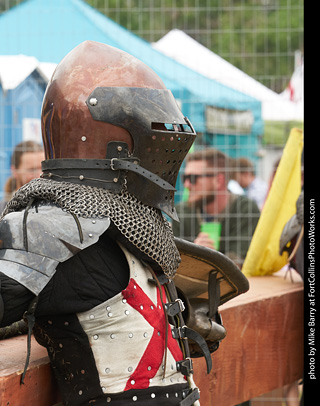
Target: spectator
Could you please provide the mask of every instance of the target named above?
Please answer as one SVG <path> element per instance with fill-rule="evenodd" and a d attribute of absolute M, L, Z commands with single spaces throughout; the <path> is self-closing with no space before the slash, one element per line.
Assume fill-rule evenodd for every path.
<path fill-rule="evenodd" d="M 236 175 L 236 159 L 229 158 L 230 169 L 229 174 L 228 190 L 232 193 L 238 195 L 244 195 L 246 194 L 244 190 L 235 178 L 236 178 L 235 173 Z"/>
<path fill-rule="evenodd" d="M 215 149 L 207 149 L 188 154 L 185 171 L 183 178 L 184 186 L 189 189 L 188 200 L 177 205 L 177 211 L 181 222 L 173 222 L 173 231 L 175 235 L 203 246 L 221 251 L 232 259 L 240 266 L 245 258 L 253 233 L 258 221 L 260 213 L 257 204 L 246 196 L 235 195 L 228 190 L 229 175 L 232 170 L 230 157 Z M 203 232 L 203 224 L 208 222 L 217 224 L 220 229 L 220 238 L 214 242 L 207 232 Z"/>
<path fill-rule="evenodd" d="M 4 200 L 0 204 L 0 213 L 2 212 L 6 204 L 11 198 L 14 192 L 31 180 L 40 176 L 41 172 L 41 161 L 44 160 L 44 154 L 42 145 L 33 141 L 25 141 L 16 145 L 11 158 L 11 170 L 12 176 L 7 179 L 4 188 Z"/>
<path fill-rule="evenodd" d="M 247 196 L 251 199 L 255 200 L 260 210 L 262 209 L 268 190 L 268 186 L 267 183 L 258 177 L 256 175 L 253 163 L 249 159 L 245 158 L 239 158 L 236 162 L 236 168 L 235 177 L 240 186 L 245 190 Z"/>

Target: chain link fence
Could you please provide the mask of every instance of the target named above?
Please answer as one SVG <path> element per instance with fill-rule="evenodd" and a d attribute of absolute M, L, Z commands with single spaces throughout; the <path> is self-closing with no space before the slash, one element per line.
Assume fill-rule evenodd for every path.
<path fill-rule="evenodd" d="M 190 119 L 198 134 L 193 152 L 202 152 L 214 147 L 228 157 L 228 190 L 237 195 L 246 195 L 248 187 L 243 174 L 251 171 L 262 182 L 261 191 L 264 195 L 258 205 L 261 210 L 290 131 L 293 127 L 303 128 L 304 0 L 86 0 L 81 7 L 87 5 L 141 40 L 141 57 L 145 44 L 176 63 L 169 68 L 165 58 L 155 62 L 152 58 L 155 53 L 150 53 L 150 63 L 165 80 L 167 87 L 172 90 L 184 114 Z M 20 161 L 13 161 L 15 147 L 22 141 L 41 143 L 40 126 L 41 101 L 51 73 L 58 60 L 31 54 L 23 47 L 17 48 L 17 55 L 26 55 L 29 59 L 15 59 L 13 75 L 4 46 L 0 47 L 0 199 L 6 199 L 23 180 L 19 173 Z M 194 191 L 193 187 L 199 180 L 183 166 L 177 182 L 176 203 L 183 205 Z M 10 14 L 32 1 L 12 0 L 0 0 L 0 29 Z M 251 402 L 255 406 L 285 404 L 284 389 Z M 240 234 L 243 215 L 228 210 L 223 213 L 223 217 L 234 217 L 237 243 L 247 239 L 250 244 L 250 236 Z M 17 27 L 10 27 L 2 39 L 3 43 L 13 43 L 16 36 L 22 44 L 22 38 L 29 33 Z M 33 148 L 30 143 L 25 147 L 34 154 L 30 162 L 26 163 L 26 171 L 31 177 L 38 169 L 35 160 L 39 155 L 38 147 Z M 59 29 L 66 38 L 75 34 L 71 20 Z M 246 214 L 250 223 L 261 214 L 249 208 Z M 20 67 L 30 64 L 29 75 L 19 78 Z M 198 231 L 195 227 L 189 237 L 192 241 L 197 237 Z M 180 216 L 184 222 L 190 214 L 181 210 Z M 49 32 L 36 31 L 30 24 L 30 32 L 45 35 Z M 13 176 L 19 181 L 9 185 L 8 179 Z M 108 31 L 107 22 L 101 23 L 100 29 Z M 45 2 L 43 2 L 43 19 L 47 18 Z M 208 202 L 202 199 L 201 211 Z M 55 36 L 53 27 L 49 25 L 48 30 Z M 226 234 L 224 243 L 231 244 Z M 179 236 L 187 237 L 180 229 Z M 61 19 L 65 10 L 61 7 Z M 135 51 L 138 58 L 139 47 Z M 14 56 L 13 46 L 10 55 Z"/>

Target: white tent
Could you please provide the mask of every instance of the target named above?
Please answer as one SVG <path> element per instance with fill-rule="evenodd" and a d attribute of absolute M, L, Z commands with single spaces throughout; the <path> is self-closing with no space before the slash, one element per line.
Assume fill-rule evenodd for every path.
<path fill-rule="evenodd" d="M 28 77 L 32 72 L 36 70 L 43 78 L 47 82 L 49 81 L 56 66 L 56 64 L 52 63 L 47 63 L 39 62 L 35 57 L 23 55 L 0 55 L 0 84 L 4 92 L 5 91 L 14 89 Z"/>
<path fill-rule="evenodd" d="M 199 43 L 182 31 L 177 29 L 173 29 L 158 41 L 152 44 L 154 48 L 199 73 L 241 92 L 254 97 L 262 102 L 262 116 L 264 120 L 273 121 L 280 121 L 303 120 L 303 101 L 302 99 L 297 102 L 294 102 L 285 97 L 285 93 L 280 95 L 260 83 L 213 52 Z"/>

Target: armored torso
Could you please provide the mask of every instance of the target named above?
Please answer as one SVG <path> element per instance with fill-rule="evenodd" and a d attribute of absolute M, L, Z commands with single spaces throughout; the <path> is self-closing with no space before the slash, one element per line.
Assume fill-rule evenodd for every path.
<path fill-rule="evenodd" d="M 182 360 L 183 356 L 177 341 L 173 338 L 169 327 L 167 348 L 165 348 L 166 320 L 159 290 L 157 286 L 149 281 L 152 275 L 148 269 L 141 264 L 135 257 L 125 250 L 126 255 L 130 268 L 130 280 L 127 288 L 117 295 L 91 310 L 77 315 L 81 325 L 88 337 L 96 362 L 103 391 L 109 393 L 116 393 L 131 389 L 143 389 L 155 386 L 165 386 L 175 383 L 186 383 L 185 378 L 176 370 L 176 362 Z M 165 299 L 165 293 L 163 288 L 163 297 Z"/>
<path fill-rule="evenodd" d="M 98 406 L 108 403 L 118 405 L 130 404 L 147 405 L 176 405 L 190 394 L 190 387 L 184 375 L 177 371 L 177 362 L 182 361 L 183 355 L 177 340 L 172 337 L 171 325 L 167 324 L 163 301 L 167 301 L 163 286 L 159 288 L 154 282 L 152 271 L 135 257 L 123 248 L 129 267 L 129 282 L 126 288 L 109 299 L 87 311 L 74 314 L 62 314 L 37 317 L 36 321 L 35 336 L 39 343 L 47 348 L 48 352 L 65 404 L 74 406 L 94 404 Z"/>

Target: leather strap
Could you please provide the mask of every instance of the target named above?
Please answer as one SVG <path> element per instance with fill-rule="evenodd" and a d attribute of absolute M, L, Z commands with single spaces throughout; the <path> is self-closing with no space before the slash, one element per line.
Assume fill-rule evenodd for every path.
<path fill-rule="evenodd" d="M 31 351 L 31 338 L 32 332 L 35 322 L 35 317 L 34 315 L 36 307 L 38 303 L 39 298 L 37 295 L 31 302 L 28 308 L 28 309 L 24 314 L 23 318 L 27 323 L 28 327 L 27 344 L 27 355 L 25 363 L 24 370 L 21 376 L 20 383 L 21 385 L 24 384 L 24 379 L 26 374 L 30 359 Z"/>
<path fill-rule="evenodd" d="M 200 393 L 198 388 L 193 388 L 190 393 L 180 402 L 180 406 L 192 406 L 194 403 L 195 402 L 200 399 Z"/>
<path fill-rule="evenodd" d="M 209 308 L 208 317 L 213 319 L 218 310 L 218 306 L 220 305 L 220 282 L 217 278 L 217 271 L 213 270 L 209 273 L 208 288 L 208 292 Z"/>
<path fill-rule="evenodd" d="M 175 191 L 176 189 L 169 183 L 155 174 L 140 166 L 139 165 L 123 159 L 113 158 L 110 163 L 111 169 L 114 170 L 122 170 L 131 171 L 136 173 L 150 181 L 156 184 L 161 188 L 165 190 Z"/>
<path fill-rule="evenodd" d="M 170 302 L 165 304 L 165 308 L 167 312 L 168 316 L 174 317 L 175 316 L 180 312 L 183 312 L 185 309 L 185 307 L 181 299 L 180 300 L 179 298 L 174 301 L 176 302 Z"/>
<path fill-rule="evenodd" d="M 189 375 L 193 374 L 193 364 L 191 358 L 188 358 L 181 361 L 179 361 L 176 363 L 177 371 L 181 372 L 184 376 L 191 376 Z"/>
<path fill-rule="evenodd" d="M 164 285 L 168 283 L 169 280 L 165 274 L 159 274 L 161 275 L 157 275 L 158 283 L 159 281 L 160 285 Z M 153 278 L 148 278 L 148 281 L 153 284 L 157 285 L 157 281 Z"/>
<path fill-rule="evenodd" d="M 170 301 L 174 301 L 174 300 L 178 299 L 178 296 L 176 288 L 174 282 L 171 280 L 169 280 L 165 287 L 167 291 L 167 296 Z M 183 348 L 184 357 L 186 358 L 190 358 L 190 351 L 189 346 L 187 340 L 181 339 L 181 344 Z M 175 321 L 175 326 L 184 326 L 185 324 L 181 311 L 172 319 Z"/>
<path fill-rule="evenodd" d="M 185 326 L 181 327 L 172 329 L 172 334 L 173 338 L 179 338 L 179 337 L 183 339 L 185 338 L 193 340 L 200 348 L 203 354 L 206 361 L 207 369 L 207 373 L 209 374 L 212 368 L 212 361 L 209 349 L 207 344 L 204 338 L 197 332 Z"/>
<path fill-rule="evenodd" d="M 63 181 L 81 183 L 85 184 L 91 181 L 109 183 L 116 183 L 121 182 L 120 177 L 114 175 L 114 171 L 130 171 L 135 173 L 154 183 L 162 189 L 169 191 L 175 191 L 176 189 L 169 183 L 157 175 L 139 165 L 139 159 L 132 157 L 128 158 L 94 159 L 61 159 L 47 160 L 42 162 L 43 178 L 50 178 L 59 181 Z M 106 176 L 107 172 L 109 176 Z"/>

